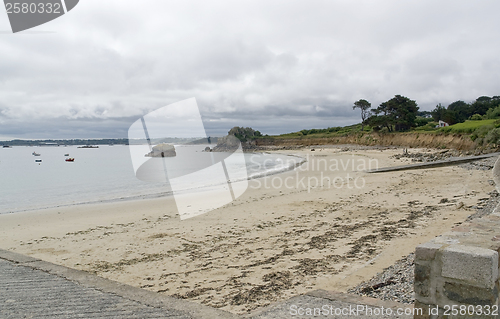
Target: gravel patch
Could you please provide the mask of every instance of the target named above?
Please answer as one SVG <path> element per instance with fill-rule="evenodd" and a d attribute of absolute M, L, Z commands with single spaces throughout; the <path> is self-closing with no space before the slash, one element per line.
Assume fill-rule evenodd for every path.
<path fill-rule="evenodd" d="M 451 149 L 436 151 L 430 149 L 419 152 L 415 152 L 404 148 L 402 154 L 396 154 L 389 157 L 391 158 L 400 160 L 405 161 L 411 160 L 411 162 L 419 163 L 423 163 L 439 161 L 446 160 L 451 158 L 455 158 L 473 156 L 485 154 L 489 152 L 473 151 L 475 152 L 467 151 L 451 150 Z M 468 170 L 474 169 L 483 170 L 491 170 L 493 167 L 498 157 L 492 157 L 485 159 L 459 165 L 458 166 Z"/>
<path fill-rule="evenodd" d="M 476 213 L 473 214 L 469 216 L 466 220 L 466 222 L 470 221 L 476 218 L 480 218 L 489 214 L 493 212 L 493 211 L 498 205 L 500 201 L 500 194 L 495 190 L 487 194 L 491 197 L 485 199 L 481 199 L 479 200 L 477 205 L 472 207 L 472 208 L 476 208 Z"/>
<path fill-rule="evenodd" d="M 458 166 L 463 168 L 467 170 L 475 170 L 473 169 L 480 170 L 489 170 L 493 169 L 495 163 L 498 158 L 499 157 L 492 157 L 472 162 L 459 165 Z"/>
<path fill-rule="evenodd" d="M 407 304 L 413 304 L 415 299 L 413 287 L 414 281 L 414 253 L 412 253 L 387 268 L 382 272 L 377 274 L 376 276 L 352 289 L 348 290 L 349 293 L 385 300 L 389 300 Z"/>
<path fill-rule="evenodd" d="M 413 152 L 412 150 L 404 149 L 402 154 L 396 154 L 390 157 L 391 158 L 402 160 L 405 159 L 411 159 L 412 162 L 432 162 L 447 159 L 451 157 L 456 157 L 465 156 L 465 153 L 460 151 L 454 150 L 446 150 L 436 151 L 428 150 L 424 152 Z"/>

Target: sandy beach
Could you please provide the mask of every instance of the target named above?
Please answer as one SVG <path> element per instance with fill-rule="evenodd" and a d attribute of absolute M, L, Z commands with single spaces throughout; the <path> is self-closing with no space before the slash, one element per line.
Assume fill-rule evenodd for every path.
<path fill-rule="evenodd" d="M 368 175 L 365 169 L 412 163 L 406 158 L 397 159 L 392 156 L 403 153 L 402 149 L 319 148 L 311 149 L 279 151 L 307 158 L 307 162 L 295 170 L 250 181 L 248 190 L 232 203 L 202 215 L 181 221 L 172 197 L 74 206 L 12 214 L 0 215 L 0 247 L 73 268 L 96 273 L 100 276 L 160 293 L 175 296 L 237 313 L 243 313 L 316 289 L 347 291 L 414 250 L 416 246 L 450 229 L 475 212 L 474 205 L 495 188 L 489 183 L 491 171 L 469 170 L 456 166 Z M 427 149 L 409 149 L 410 152 L 432 152 Z"/>

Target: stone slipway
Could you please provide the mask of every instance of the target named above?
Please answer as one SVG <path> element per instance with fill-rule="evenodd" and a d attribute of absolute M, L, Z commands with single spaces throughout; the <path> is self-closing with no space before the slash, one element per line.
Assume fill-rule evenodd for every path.
<path fill-rule="evenodd" d="M 57 265 L 37 259 L 0 249 L 0 318 L 4 319 L 33 318 L 48 318 L 52 319 L 65 318 L 101 318 L 138 319 L 161 318 L 184 319 L 196 318 L 211 319 L 231 319 L 240 317 L 231 313 L 195 303 L 166 296 L 99 277 L 89 273 Z"/>
<path fill-rule="evenodd" d="M 461 164 L 475 161 L 492 157 L 496 157 L 500 156 L 500 152 L 495 153 L 491 153 L 482 155 L 465 157 L 453 157 L 448 159 L 431 162 L 420 163 L 408 165 L 397 166 L 381 168 L 372 170 L 368 170 L 367 173 L 378 173 L 407 170 L 422 169 L 441 167 Z"/>

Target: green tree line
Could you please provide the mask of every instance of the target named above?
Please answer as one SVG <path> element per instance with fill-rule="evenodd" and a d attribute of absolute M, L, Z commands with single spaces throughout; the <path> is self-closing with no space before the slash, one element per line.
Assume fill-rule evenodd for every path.
<path fill-rule="evenodd" d="M 431 111 L 419 111 L 416 101 L 400 95 L 396 95 L 391 99 L 382 103 L 376 108 L 370 109 L 371 103 L 364 99 L 360 99 L 354 103 L 353 109 L 359 109 L 361 112 L 362 126 L 362 131 L 365 124 L 377 131 L 385 129 L 389 132 L 396 132 L 407 131 L 418 126 L 424 126 L 433 120 L 437 122 L 441 120 L 451 125 L 464 122 L 467 120 L 475 120 L 500 118 L 500 96 L 495 96 L 491 97 L 485 96 L 478 97 L 475 101 L 468 103 L 461 100 L 453 102 L 446 107 L 439 104 Z"/>
<path fill-rule="evenodd" d="M 442 120 L 446 122 L 450 125 L 463 122 L 469 119 L 477 120 L 482 119 L 491 119 L 500 117 L 500 96 L 496 96 L 490 97 L 486 96 L 482 96 L 477 98 L 474 102 L 468 103 L 461 100 L 454 102 L 445 107 L 439 103 L 431 112 L 432 118 L 436 121 Z"/>

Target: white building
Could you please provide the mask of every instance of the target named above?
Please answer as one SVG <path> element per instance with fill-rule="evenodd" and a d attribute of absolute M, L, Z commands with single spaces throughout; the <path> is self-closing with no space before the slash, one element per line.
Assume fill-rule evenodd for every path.
<path fill-rule="evenodd" d="M 441 120 L 440 119 L 438 125 L 436 125 L 436 128 L 445 127 L 450 125 L 448 123 Z"/>

